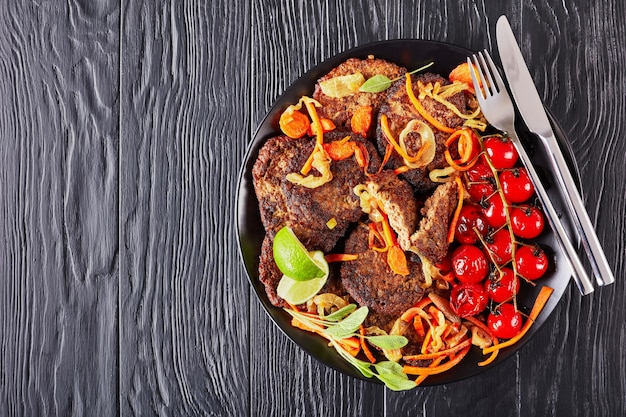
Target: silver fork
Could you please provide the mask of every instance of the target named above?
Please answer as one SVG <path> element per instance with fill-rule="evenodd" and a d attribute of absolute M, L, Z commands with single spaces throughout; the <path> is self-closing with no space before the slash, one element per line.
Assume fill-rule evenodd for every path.
<path fill-rule="evenodd" d="M 549 223 L 556 234 L 557 240 L 565 254 L 573 274 L 574 279 L 581 293 L 586 295 L 594 291 L 593 285 L 577 253 L 562 224 L 540 179 L 519 139 L 514 127 L 515 115 L 513 104 L 500 75 L 487 50 L 467 58 L 468 65 L 476 67 L 480 81 L 476 77 L 474 71 L 470 71 L 477 99 L 483 114 L 489 123 L 496 128 L 507 133 L 516 147 L 521 160 L 527 171 L 532 181 Z"/>

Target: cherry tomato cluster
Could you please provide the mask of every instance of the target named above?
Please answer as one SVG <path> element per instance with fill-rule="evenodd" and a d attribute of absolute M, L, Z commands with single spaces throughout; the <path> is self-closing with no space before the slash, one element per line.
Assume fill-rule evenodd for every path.
<path fill-rule="evenodd" d="M 530 241 L 540 235 L 544 228 L 545 220 L 541 209 L 531 202 L 534 196 L 534 187 L 525 168 L 519 166 L 517 151 L 508 137 L 496 135 L 481 139 L 483 151 L 475 164 L 465 172 L 466 186 L 470 199 L 465 201 L 458 218 L 455 233 L 456 245 L 450 256 L 451 269 L 456 279 L 450 294 L 450 303 L 454 311 L 461 317 L 477 315 L 489 307 L 487 326 L 497 338 L 508 339 L 518 334 L 522 324 L 522 317 L 515 305 L 515 297 L 520 287 L 520 278 L 530 281 L 540 278 L 548 269 L 548 258 L 540 247 Z"/>

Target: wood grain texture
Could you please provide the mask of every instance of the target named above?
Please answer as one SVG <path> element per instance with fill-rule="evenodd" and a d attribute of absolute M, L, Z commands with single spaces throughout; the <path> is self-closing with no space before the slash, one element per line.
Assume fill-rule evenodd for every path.
<path fill-rule="evenodd" d="M 114 2 L 11 2 L 0 3 L 0 277 L 0 415 L 31 416 L 81 415 L 88 413 L 104 416 L 117 415 L 117 381 L 118 219 L 117 215 L 118 163 L 118 43 L 119 9 Z"/>
<path fill-rule="evenodd" d="M 603 2 L 587 5 L 569 2 L 553 6 L 531 2 L 458 2 L 452 5 L 447 2 L 406 2 L 401 5 L 357 2 L 290 2 L 286 4 L 266 1 L 253 8 L 256 19 L 252 42 L 253 73 L 264 74 L 252 83 L 253 119 L 258 122 L 278 95 L 296 78 L 313 65 L 332 55 L 348 48 L 376 40 L 413 37 L 446 41 L 473 49 L 487 48 L 495 52 L 495 22 L 501 14 L 507 14 L 517 32 L 530 67 L 546 104 L 555 114 L 567 133 L 583 177 L 583 187 L 589 210 L 598 225 L 598 233 L 618 277 L 623 276 L 625 191 L 618 177 L 622 171 L 617 162 L 624 153 L 624 141 L 617 140 L 624 125 L 624 97 L 616 91 L 623 91 L 624 76 L 608 63 L 623 62 L 624 10 Z M 426 388 L 407 393 L 384 392 L 384 415 L 457 415 L 470 410 L 473 415 L 621 415 L 625 404 L 624 367 L 608 365 L 607 358 L 623 364 L 624 356 L 619 348 L 611 347 L 611 340 L 622 340 L 624 333 L 623 311 L 613 320 L 603 320 L 624 295 L 623 285 L 617 283 L 583 300 L 572 286 L 539 334 L 506 363 L 478 377 L 445 386 Z M 310 371 L 305 361 L 303 370 L 286 365 L 295 375 L 274 375 L 281 370 L 270 365 L 268 388 L 276 379 L 283 385 L 296 386 L 285 399 L 284 393 L 273 392 L 270 400 L 263 399 L 258 409 L 284 415 L 303 413 L 306 397 L 321 398 L 325 384 L 308 385 Z M 262 317 L 262 336 L 272 335 L 267 349 L 261 349 L 258 355 L 270 354 L 290 363 L 298 363 L 298 354 L 273 327 L 266 328 L 268 320 Z M 317 405 L 326 412 L 326 402 L 361 403 L 360 393 L 349 399 L 343 391 Z M 277 354 L 270 346 L 278 341 L 280 349 Z M 381 415 L 378 408 L 362 415 Z M 598 49 L 606 42 L 609 47 L 606 54 Z M 611 82 L 603 87 L 603 80 L 608 76 Z M 601 146 L 593 144 L 600 134 Z M 341 414 L 340 406 L 330 414 Z M 607 62 L 595 62 L 599 55 Z M 265 371 L 258 379 L 267 378 Z M 288 59 L 280 59 L 287 52 Z"/>
<path fill-rule="evenodd" d="M 460 0 L 410 0 L 403 2 L 358 0 L 152 1 L 73 0 L 65 2 L 0 1 L 0 416 L 98 415 L 227 416 L 494 416 L 626 416 L 626 289 L 624 284 L 626 245 L 626 96 L 626 7 L 621 0 L 564 0 L 560 2 Z M 586 204 L 618 282 L 583 299 L 572 285 L 538 334 L 506 362 L 470 380 L 399 393 L 343 375 L 308 356 L 271 322 L 249 285 L 239 258 L 234 218 L 238 171 L 255 128 L 276 99 L 293 81 L 316 64 L 351 47 L 383 39 L 416 38 L 445 41 L 469 48 L 496 51 L 495 22 L 502 13 L 508 15 L 543 100 L 566 132 L 580 170 Z"/>
<path fill-rule="evenodd" d="M 249 10 L 223 1 L 181 3 L 183 2 L 127 2 L 122 8 L 121 87 L 125 92 L 121 102 L 121 225 L 123 242 L 120 259 L 120 409 L 122 415 L 248 415 L 248 285 L 239 266 L 233 221 L 234 200 L 227 197 L 235 194 L 238 168 L 234 162 L 240 159 L 250 132 L 246 103 L 249 63 Z"/>

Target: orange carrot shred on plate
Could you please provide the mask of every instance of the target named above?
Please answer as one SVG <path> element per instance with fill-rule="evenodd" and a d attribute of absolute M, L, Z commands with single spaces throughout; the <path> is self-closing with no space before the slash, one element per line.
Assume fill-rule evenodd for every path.
<path fill-rule="evenodd" d="M 425 330 L 423 322 L 421 317 L 420 316 L 416 316 L 413 318 L 413 322 L 414 328 L 420 337 L 424 337 L 425 335 Z"/>
<path fill-rule="evenodd" d="M 464 188 L 461 180 L 459 176 L 455 177 L 455 181 L 457 185 L 458 191 L 458 202 L 452 219 L 450 223 L 449 228 L 447 239 L 448 243 L 453 242 L 456 228 L 460 214 L 463 205 L 464 193 Z"/>
<path fill-rule="evenodd" d="M 405 276 L 409 274 L 409 269 L 408 269 L 406 256 L 403 250 L 398 245 L 394 245 L 389 248 L 387 255 L 387 260 L 388 264 L 394 273 Z"/>
<path fill-rule="evenodd" d="M 413 91 L 410 74 L 408 72 L 406 75 L 406 83 L 405 83 L 407 94 L 411 102 L 420 115 L 428 122 L 437 129 L 444 132 L 449 133 L 453 133 L 455 129 L 448 127 L 444 125 L 431 115 L 423 106 Z"/>
<path fill-rule="evenodd" d="M 288 108 L 288 109 L 283 112 L 279 120 L 279 126 L 284 134 L 291 138 L 302 138 L 307 132 L 311 125 L 309 118 L 304 114 L 299 111 Z"/>
<path fill-rule="evenodd" d="M 446 357 L 441 356 L 434 359 L 428 366 L 430 368 L 434 368 L 438 366 L 443 360 Z M 424 374 L 425 375 L 420 375 L 415 381 L 416 385 L 419 385 L 429 376 Z"/>
<path fill-rule="evenodd" d="M 441 373 L 446 371 L 452 368 L 458 364 L 465 357 L 469 351 L 472 345 L 470 345 L 461 350 L 458 354 L 450 358 L 450 360 L 443 364 L 433 367 L 421 367 L 406 365 L 402 368 L 404 372 L 409 375 L 433 375 Z"/>
<path fill-rule="evenodd" d="M 327 254 L 326 256 L 325 254 L 325 259 L 328 263 L 337 262 L 350 261 L 357 260 L 358 258 L 358 254 Z"/>
<path fill-rule="evenodd" d="M 353 114 L 351 120 L 351 129 L 354 133 L 365 137 L 370 129 L 372 121 L 372 114 L 373 108 L 370 106 L 361 106 L 356 109 Z"/>
<path fill-rule="evenodd" d="M 327 118 L 320 118 L 320 123 L 322 127 L 322 129 L 324 133 L 335 130 L 336 126 L 332 120 Z M 307 133 L 311 136 L 316 136 L 316 129 L 314 124 L 311 124 L 311 125 Z"/>
<path fill-rule="evenodd" d="M 365 330 L 362 324 L 359 331 L 360 333 L 360 338 L 361 348 L 368 360 L 372 363 L 376 363 L 376 359 L 367 345 L 367 343 L 365 339 Z"/>
<path fill-rule="evenodd" d="M 484 332 L 491 338 L 493 345 L 498 345 L 498 340 L 484 323 L 472 316 L 468 316 L 468 317 L 463 318 L 480 329 Z M 497 356 L 499 351 L 497 350 L 491 353 L 490 357 L 483 361 L 478 363 L 479 366 L 485 366 L 491 363 L 495 360 Z"/>
<path fill-rule="evenodd" d="M 403 360 L 423 360 L 434 359 L 438 357 L 445 357 L 455 353 L 471 345 L 471 339 L 468 339 L 451 348 L 431 353 L 411 355 L 403 356 Z"/>
<path fill-rule="evenodd" d="M 448 77 L 451 82 L 459 82 L 465 84 L 470 92 L 475 93 L 473 86 L 473 82 L 471 77 L 470 68 L 467 62 L 460 64 L 452 70 Z M 478 80 L 479 78 L 477 71 L 474 65 L 472 63 L 472 68 Z"/>
<path fill-rule="evenodd" d="M 553 291 L 551 287 L 544 286 L 541 289 L 536 299 L 530 314 L 529 315 L 527 320 L 517 335 L 510 339 L 498 344 L 483 349 L 483 354 L 487 354 L 513 345 L 519 341 L 529 330 L 549 299 Z"/>

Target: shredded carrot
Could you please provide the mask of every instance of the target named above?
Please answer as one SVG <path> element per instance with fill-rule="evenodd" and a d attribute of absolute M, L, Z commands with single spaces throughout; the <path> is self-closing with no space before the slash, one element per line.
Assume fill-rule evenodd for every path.
<path fill-rule="evenodd" d="M 336 126 L 333 121 L 327 118 L 320 118 L 320 122 L 324 133 L 335 130 Z M 306 132 L 311 136 L 316 136 L 317 131 L 316 133 L 315 125 L 311 125 L 308 131 Z"/>
<path fill-rule="evenodd" d="M 365 330 L 362 324 L 360 327 L 360 340 L 361 348 L 367 358 L 371 363 L 375 363 L 376 359 L 369 348 L 365 339 Z"/>
<path fill-rule="evenodd" d="M 401 174 L 408 172 L 410 169 L 408 166 L 404 165 L 399 167 L 393 170 L 394 174 L 398 175 Z"/>
<path fill-rule="evenodd" d="M 441 356 L 445 357 L 455 353 L 471 345 L 471 338 L 466 340 L 451 348 L 432 353 L 420 354 L 403 356 L 403 360 L 423 360 L 434 359 Z"/>
<path fill-rule="evenodd" d="M 483 349 L 483 354 L 487 354 L 513 345 L 516 343 L 527 333 L 547 302 L 553 291 L 551 287 L 544 286 L 541 289 L 537 297 L 527 320 L 517 335 L 506 341 L 487 348 Z"/>
<path fill-rule="evenodd" d="M 422 344 L 421 351 L 422 354 L 426 354 L 428 347 L 432 340 L 432 328 L 429 328 L 427 332 L 426 333 L 424 340 Z"/>
<path fill-rule="evenodd" d="M 320 151 L 319 150 L 317 144 L 314 148 L 314 149 L 303 166 L 301 170 L 302 175 L 307 175 L 310 171 L 312 168 L 312 166 L 316 152 Z"/>
<path fill-rule="evenodd" d="M 441 356 L 443 357 L 438 357 L 433 360 L 428 366 L 430 368 L 434 368 L 438 366 L 443 360 L 445 357 Z M 418 376 L 415 381 L 416 385 L 419 385 L 429 376 L 425 374 Z"/>
<path fill-rule="evenodd" d="M 308 112 L 314 126 L 316 130 L 316 143 L 319 147 L 323 142 L 323 132 L 324 134 L 322 123 L 320 119 L 314 104 L 313 100 L 309 99 L 304 101 Z"/>
<path fill-rule="evenodd" d="M 460 82 L 466 85 L 471 93 L 475 95 L 475 91 L 473 87 L 473 82 L 471 77 L 470 68 L 467 62 L 465 62 L 460 64 L 450 72 L 448 79 L 452 82 Z M 480 78 L 474 65 L 472 63 L 472 68 L 477 79 L 479 80 Z"/>
<path fill-rule="evenodd" d="M 422 117 L 434 127 L 439 130 L 447 133 L 451 133 L 455 131 L 455 129 L 448 127 L 444 125 L 436 119 L 426 110 L 418 99 L 413 91 L 410 73 L 406 73 L 406 90 L 408 96 L 415 108 Z"/>
<path fill-rule="evenodd" d="M 352 261 L 358 259 L 358 254 L 327 254 L 326 256 L 325 254 L 325 259 L 328 263 L 337 262 L 348 261 Z"/>
<path fill-rule="evenodd" d="M 314 159 L 314 157 L 317 152 L 324 151 L 322 146 L 323 142 L 323 127 L 312 99 L 308 99 L 303 101 L 304 102 L 310 117 L 316 130 L 316 145 L 313 151 L 309 157 L 300 171 L 302 175 L 307 175 L 311 170 Z"/>
<path fill-rule="evenodd" d="M 361 106 L 356 109 L 353 114 L 351 120 L 351 130 L 356 134 L 358 134 L 364 137 L 366 136 L 371 126 L 372 120 L 372 114 L 373 108 L 370 106 Z"/>
<path fill-rule="evenodd" d="M 455 210 L 454 214 L 449 226 L 448 234 L 447 239 L 448 243 L 453 242 L 456 228 L 460 214 L 463 205 L 464 193 L 464 188 L 461 180 L 459 176 L 455 177 L 455 181 L 457 185 L 458 191 L 458 199 L 457 206 Z"/>
<path fill-rule="evenodd" d="M 388 248 L 383 237 L 380 232 L 377 228 L 375 223 L 370 223 L 369 228 L 368 247 L 379 252 L 385 252 Z M 377 239 L 383 246 L 379 247 L 375 246 Z"/>
<path fill-rule="evenodd" d="M 409 270 L 407 264 L 406 256 L 403 250 L 398 245 L 394 245 L 389 248 L 387 255 L 387 260 L 388 264 L 394 273 L 405 276 L 409 274 Z"/>
<path fill-rule="evenodd" d="M 346 350 L 347 352 L 353 356 L 357 356 L 361 349 L 361 347 L 360 338 L 354 337 L 349 337 L 351 338 L 342 339 L 336 342 L 340 345 L 340 346 Z"/>
<path fill-rule="evenodd" d="M 411 163 L 415 163 L 419 161 L 423 154 L 428 148 L 428 143 L 425 143 L 418 151 L 415 156 L 410 156 L 398 143 L 394 137 L 389 126 L 388 118 L 384 113 L 380 118 L 381 126 L 382 130 L 387 141 L 400 156 L 407 162 Z"/>
<path fill-rule="evenodd" d="M 369 153 L 365 145 L 358 143 L 355 152 L 355 158 L 359 166 L 363 168 L 366 175 L 370 175 L 368 173 L 369 162 L 370 158 Z"/>
<path fill-rule="evenodd" d="M 323 147 L 331 159 L 337 161 L 344 160 L 354 155 L 355 151 L 357 148 L 357 144 L 352 141 L 348 141 L 340 140 L 342 141 L 337 141 L 323 144 Z"/>
<path fill-rule="evenodd" d="M 464 318 L 484 332 L 491 338 L 493 345 L 498 345 L 498 340 L 484 323 L 472 316 L 469 316 Z M 478 363 L 479 366 L 485 366 L 493 362 L 496 358 L 500 350 L 496 350 L 491 353 L 490 357 L 483 361 Z"/>
<path fill-rule="evenodd" d="M 390 158 L 394 148 L 392 144 L 388 143 L 385 150 L 385 154 L 378 171 L 380 173 L 389 160 L 389 158 Z"/>
<path fill-rule="evenodd" d="M 299 111 L 294 110 L 290 107 L 281 114 L 279 121 L 279 125 L 284 134 L 292 138 L 302 138 L 307 132 L 311 125 L 309 118 L 304 114 Z"/>
<path fill-rule="evenodd" d="M 444 156 L 448 164 L 455 169 L 459 171 L 467 171 L 476 164 L 480 150 L 479 148 L 480 144 L 474 133 L 470 129 L 464 128 L 456 131 L 451 134 L 444 144 L 448 148 L 453 145 L 456 140 L 457 144 L 457 152 L 459 153 L 460 159 L 458 160 L 454 160 L 451 155 L 449 149 L 444 150 Z"/>
<path fill-rule="evenodd" d="M 424 337 L 425 335 L 425 329 L 421 317 L 417 316 L 415 316 L 413 320 L 414 329 L 415 329 L 417 333 L 420 337 Z"/>
<path fill-rule="evenodd" d="M 412 375 L 433 375 L 441 373 L 446 371 L 452 368 L 458 364 L 466 355 L 470 351 L 471 346 L 467 346 L 462 350 L 455 356 L 451 357 L 450 360 L 443 364 L 433 367 L 421 367 L 405 365 L 402 370 L 407 374 Z"/>

